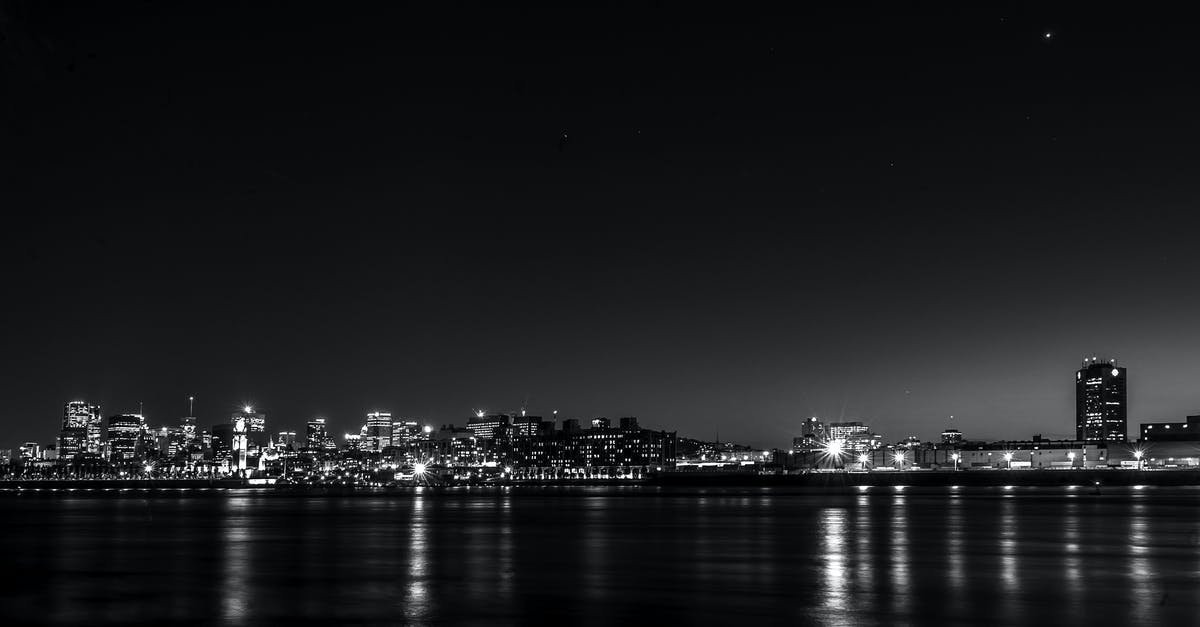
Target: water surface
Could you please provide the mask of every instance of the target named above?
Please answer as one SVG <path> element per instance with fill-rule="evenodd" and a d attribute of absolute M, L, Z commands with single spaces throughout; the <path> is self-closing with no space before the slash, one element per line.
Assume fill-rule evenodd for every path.
<path fill-rule="evenodd" d="M 1083 488 L 868 489 L 836 494 L 774 489 L 720 490 L 633 488 L 556 488 L 552 489 L 469 489 L 389 495 L 337 497 L 278 496 L 268 493 L 106 497 L 76 493 L 0 495 L 0 552 L 6 572 L 0 607 L 14 624 L 206 624 L 259 625 L 285 621 L 301 623 L 527 625 L 532 624 L 610 625 L 669 621 L 674 624 L 815 624 L 842 625 L 967 624 L 1131 625 L 1194 624 L 1200 613 L 1200 488 L 1105 489 L 1100 495 Z"/>

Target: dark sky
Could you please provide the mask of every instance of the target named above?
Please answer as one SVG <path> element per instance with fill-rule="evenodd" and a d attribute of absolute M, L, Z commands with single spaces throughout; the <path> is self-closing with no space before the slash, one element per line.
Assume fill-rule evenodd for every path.
<path fill-rule="evenodd" d="M 997 4 L 932 12 L 908 3 L 740 12 L 737 2 L 707 13 L 689 4 L 630 3 L 601 10 L 515 9 L 470 3 L 298 8 L 287 2 L 250 8 L 204 3 L 86 3 L 0 2 L 3 302 L 0 446 L 53 439 L 65 400 L 85 397 L 111 414 L 144 407 L 152 424 L 175 423 L 195 394 L 201 425 L 211 425 L 248 400 L 267 412 L 273 431 L 326 415 L 338 431 L 356 429 L 365 411 L 384 409 L 437 424 L 465 422 L 472 409 L 529 409 L 547 416 L 639 415 L 644 425 L 785 448 L 806 415 L 864 420 L 892 441 L 914 434 L 934 440 L 950 417 L 970 437 L 1070 436 L 1073 432 L 1073 374 L 1084 354 L 1114 355 L 1130 370 L 1130 425 L 1200 411 L 1200 269 L 1197 44 L 1186 19 L 1129 6 L 1111 14 L 1092 5 Z"/>

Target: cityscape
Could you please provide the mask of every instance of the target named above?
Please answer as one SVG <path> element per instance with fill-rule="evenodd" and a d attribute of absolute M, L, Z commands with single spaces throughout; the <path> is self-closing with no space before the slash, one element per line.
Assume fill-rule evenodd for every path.
<path fill-rule="evenodd" d="M 369 487 L 469 484 L 496 482 L 636 481 L 673 474 L 689 474 L 693 478 L 726 474 L 784 475 L 817 472 L 870 472 L 940 470 L 1186 469 L 1200 467 L 1200 416 L 1187 416 L 1183 422 L 1140 423 L 1135 439 L 1128 436 L 1127 369 L 1114 359 L 1086 358 L 1075 375 L 1076 408 L 1074 440 L 1055 440 L 1036 436 L 983 443 L 949 426 L 934 441 L 913 435 L 891 443 L 862 421 L 827 421 L 815 416 L 801 420 L 801 431 L 786 448 L 757 449 L 731 442 L 703 441 L 679 436 L 677 431 L 644 428 L 637 417 L 562 418 L 554 411 L 549 418 L 528 413 L 475 411 L 462 425 L 432 423 L 379 410 L 368 412 L 360 425 L 339 435 L 334 425 L 319 417 L 309 420 L 302 434 L 290 430 L 272 431 L 266 413 L 246 404 L 226 419 L 205 428 L 195 414 L 195 397 L 187 398 L 188 413 L 172 425 L 154 425 L 141 413 L 104 415 L 100 407 L 81 399 L 65 402 L 60 432 L 53 443 L 24 442 L 16 451 L 0 450 L 4 479 L 94 480 L 99 479 L 238 479 L 249 485 Z"/>

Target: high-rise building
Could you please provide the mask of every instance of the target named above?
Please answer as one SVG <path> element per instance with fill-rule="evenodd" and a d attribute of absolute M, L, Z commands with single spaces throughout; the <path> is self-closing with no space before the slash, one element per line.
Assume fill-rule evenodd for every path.
<path fill-rule="evenodd" d="M 140 457 L 139 445 L 144 429 L 144 417 L 138 414 L 122 414 L 108 417 L 107 437 L 110 463 L 126 463 L 135 461 Z"/>
<path fill-rule="evenodd" d="M 963 442 L 964 438 L 962 433 L 959 429 L 948 428 L 941 433 L 941 442 L 944 444 L 958 444 Z"/>
<path fill-rule="evenodd" d="M 1115 360 L 1094 358 L 1086 359 L 1076 374 L 1076 439 L 1087 442 L 1127 442 L 1127 396 L 1126 369 L 1118 366 Z"/>
<path fill-rule="evenodd" d="M 315 418 L 307 423 L 306 430 L 305 448 L 313 450 L 328 450 L 336 448 L 336 444 L 328 432 L 325 418 Z"/>
<path fill-rule="evenodd" d="M 510 417 L 506 414 L 487 414 L 479 411 L 476 415 L 469 419 L 467 428 L 472 431 L 477 438 L 488 440 L 495 438 L 510 425 Z"/>
<path fill-rule="evenodd" d="M 239 419 L 243 420 L 246 429 L 247 443 L 253 443 L 259 447 L 267 447 L 270 438 L 265 428 L 266 414 L 255 410 L 252 406 L 247 405 L 240 411 L 232 414 L 230 422 L 236 424 Z"/>
<path fill-rule="evenodd" d="M 392 426 L 392 446 L 402 446 L 417 440 L 422 436 L 422 428 L 416 420 L 404 420 L 402 421 L 393 421 Z"/>
<path fill-rule="evenodd" d="M 67 402 L 64 407 L 64 414 L 62 424 L 62 429 L 82 429 L 84 443 L 72 447 L 79 449 L 77 452 L 99 453 L 102 441 L 102 417 L 100 407 L 80 400 Z"/>
<path fill-rule="evenodd" d="M 296 431 L 280 431 L 277 435 L 276 445 L 283 449 L 294 449 L 295 447 L 297 436 Z"/>
<path fill-rule="evenodd" d="M 384 448 L 392 446 L 392 412 L 375 411 L 367 414 L 365 426 L 366 430 L 360 443 L 362 450 L 369 452 L 381 452 Z"/>
<path fill-rule="evenodd" d="M 183 444 L 186 449 L 195 446 L 198 436 L 196 426 L 196 418 L 194 412 L 194 397 L 189 397 L 189 411 L 187 416 L 181 418 L 180 425 L 180 431 Z"/>

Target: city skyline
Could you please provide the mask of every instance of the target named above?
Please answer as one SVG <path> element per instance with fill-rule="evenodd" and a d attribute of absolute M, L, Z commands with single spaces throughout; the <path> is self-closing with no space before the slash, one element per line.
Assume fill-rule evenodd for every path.
<path fill-rule="evenodd" d="M 195 412 L 196 397 L 190 394 L 185 400 L 189 411 L 175 418 L 159 418 L 144 410 L 144 403 L 139 402 L 137 412 L 103 412 L 104 405 L 87 399 L 76 398 L 65 403 L 60 427 L 85 427 L 88 417 L 103 424 L 108 416 L 123 415 L 145 416 L 155 421 L 155 426 L 189 426 L 193 429 L 204 430 L 216 424 L 223 424 L 242 416 L 252 416 L 259 432 L 265 425 L 268 436 L 279 431 L 301 432 L 315 420 L 320 420 L 336 435 L 339 423 L 346 422 L 343 436 L 359 434 L 354 428 L 362 426 L 363 436 L 377 438 L 389 430 L 394 421 L 415 421 L 419 425 L 439 428 L 448 425 L 466 426 L 492 416 L 548 418 L 553 422 L 573 420 L 586 422 L 597 417 L 613 418 L 614 414 L 561 412 L 557 409 L 547 411 L 529 410 L 529 397 L 525 398 L 519 408 L 471 409 L 447 420 L 411 413 L 397 412 L 388 407 L 374 406 L 342 420 L 332 416 L 312 414 L 301 419 L 287 418 L 266 422 L 266 407 L 251 401 L 244 401 L 231 405 L 226 411 L 214 410 L 219 416 L 214 422 Z M 1093 356 L 1083 358 L 1081 368 L 1076 370 L 1072 433 L 1062 434 L 1060 424 L 1050 424 L 1029 433 L 980 433 L 968 430 L 969 439 L 984 441 L 1014 439 L 1035 435 L 1050 439 L 1124 442 L 1138 439 L 1137 424 L 1167 421 L 1194 413 L 1188 409 L 1173 416 L 1128 420 L 1127 369 L 1114 358 Z M 920 441 L 937 441 L 930 433 L 893 433 L 887 430 L 887 424 L 865 416 L 823 415 L 814 413 L 795 419 L 795 430 L 786 439 L 797 439 L 809 432 L 808 421 L 820 419 L 825 425 L 841 423 L 858 425 L 864 422 L 886 442 L 902 442 L 915 437 Z M 720 438 L 718 429 L 711 439 L 704 433 L 686 434 L 700 440 L 735 442 L 768 449 L 787 445 L 775 441 L 761 442 L 733 437 Z M 1084 422 L 1094 408 L 1106 405 L 1105 425 L 1085 430 Z M 951 414 L 939 433 L 947 429 L 961 436 L 966 422 Z M 1107 412 L 1115 405 L 1117 422 L 1109 424 Z M 1091 397 L 1089 389 L 1099 394 L 1102 379 L 1104 397 Z M 1109 380 L 1121 387 L 1109 392 Z M 636 416 L 638 412 L 625 412 L 617 416 Z M 21 442 L 47 440 L 20 439 Z M 1101 414 L 1095 413 L 1098 426 Z"/>

